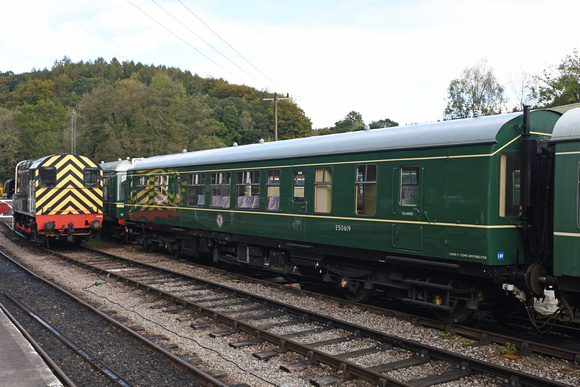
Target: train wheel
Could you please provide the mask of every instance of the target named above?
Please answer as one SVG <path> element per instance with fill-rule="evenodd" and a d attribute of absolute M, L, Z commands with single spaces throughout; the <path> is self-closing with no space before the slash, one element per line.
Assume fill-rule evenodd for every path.
<path fill-rule="evenodd" d="M 146 252 L 153 252 L 157 251 L 157 244 L 153 243 L 149 241 L 148 241 L 144 243 L 144 248 Z"/>
<path fill-rule="evenodd" d="M 355 302 L 363 302 L 367 301 L 372 293 L 372 289 L 365 289 L 364 282 L 358 282 L 357 282 L 344 286 L 344 281 L 341 285 L 343 294 L 348 300 Z"/>
<path fill-rule="evenodd" d="M 458 300 L 456 299 L 450 311 L 437 311 L 436 314 L 439 319 L 444 322 L 450 324 L 458 324 L 466 320 L 469 314 L 470 310 L 467 308 L 466 301 L 462 300 Z"/>
<path fill-rule="evenodd" d="M 176 259 L 180 259 L 182 253 L 181 250 L 181 245 L 180 243 L 176 243 L 169 246 L 169 252 L 172 258 L 178 260 Z"/>

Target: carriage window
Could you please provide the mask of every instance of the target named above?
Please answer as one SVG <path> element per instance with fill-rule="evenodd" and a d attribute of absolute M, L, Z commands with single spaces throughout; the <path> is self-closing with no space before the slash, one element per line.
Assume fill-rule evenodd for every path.
<path fill-rule="evenodd" d="M 280 170 L 276 169 L 277 170 L 267 170 L 267 179 L 266 183 L 267 189 L 267 211 L 278 211 L 280 202 Z"/>
<path fill-rule="evenodd" d="M 402 166 L 401 171 L 401 187 L 400 204 L 404 206 L 416 206 L 418 203 L 419 183 L 418 185 L 419 170 L 419 166 Z"/>
<path fill-rule="evenodd" d="M 137 188 L 142 189 L 146 187 L 147 187 L 148 179 L 148 177 L 146 176 L 139 176 L 138 179 Z"/>
<path fill-rule="evenodd" d="M 40 187 L 48 188 L 55 187 L 56 185 L 57 176 L 56 169 L 55 167 L 43 167 L 39 168 L 39 173 Z"/>
<path fill-rule="evenodd" d="M 221 172 L 219 173 L 212 173 L 211 176 L 210 190 L 211 198 L 211 208 L 229 208 L 230 204 L 231 174 L 228 172 Z"/>
<path fill-rule="evenodd" d="M 98 180 L 99 178 L 99 172 L 98 168 L 85 168 L 83 172 L 84 178 L 84 183 L 85 187 L 97 187 L 99 184 Z"/>
<path fill-rule="evenodd" d="M 205 207 L 205 173 L 196 173 L 194 174 L 188 174 L 188 205 L 195 207 Z"/>
<path fill-rule="evenodd" d="M 377 169 L 376 165 L 358 165 L 356 172 L 355 194 L 356 210 L 356 214 L 363 215 L 374 215 L 376 210 L 376 189 Z"/>
<path fill-rule="evenodd" d="M 293 201 L 296 202 L 304 202 L 304 192 L 305 178 L 304 171 L 294 171 L 293 190 Z"/>
<path fill-rule="evenodd" d="M 168 204 L 168 185 L 169 179 L 167 175 L 157 175 L 154 179 L 154 205 L 164 205 Z"/>
<path fill-rule="evenodd" d="M 330 213 L 331 211 L 332 178 L 332 169 L 333 168 L 329 167 L 316 168 L 315 185 L 315 200 L 314 211 L 317 212 Z"/>
<path fill-rule="evenodd" d="M 134 194 L 136 203 L 143 204 L 149 204 L 149 192 L 148 188 L 149 180 L 149 176 L 138 176 L 136 183 L 136 190 L 133 191 L 132 186 L 130 186 L 132 197 Z M 133 184 L 133 181 L 130 182 Z"/>
<path fill-rule="evenodd" d="M 502 217 L 516 217 L 521 215 L 520 196 L 520 178 L 521 158 L 519 153 L 506 153 L 500 155 L 500 182 L 499 205 L 499 215 Z"/>
<path fill-rule="evenodd" d="M 236 208 L 241 209 L 259 209 L 260 183 L 260 171 L 245 171 L 243 172 L 237 172 L 236 188 L 237 194 L 237 199 Z"/>

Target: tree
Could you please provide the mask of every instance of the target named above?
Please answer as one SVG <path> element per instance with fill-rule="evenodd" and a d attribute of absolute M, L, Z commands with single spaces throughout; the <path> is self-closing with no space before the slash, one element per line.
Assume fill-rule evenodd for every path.
<path fill-rule="evenodd" d="M 135 119 L 132 115 L 134 107 L 127 104 L 126 100 L 141 100 L 144 95 L 143 90 L 139 87 L 140 83 L 138 81 L 129 85 L 121 91 L 111 85 L 103 83 L 82 98 L 78 106 L 79 115 L 77 141 L 78 153 L 92 156 L 98 160 L 111 160 L 120 157 L 124 158 L 128 156 L 134 157 L 142 155 L 139 153 L 133 153 L 139 145 L 140 140 L 134 130 L 136 124 Z"/>
<path fill-rule="evenodd" d="M 234 142 L 240 142 L 242 137 L 242 128 L 241 123 L 239 117 L 239 112 L 237 108 L 233 105 L 228 105 L 223 108 L 220 120 L 224 125 L 226 132 L 220 131 L 220 136 L 224 141 L 225 143 L 230 145 Z"/>
<path fill-rule="evenodd" d="M 223 141 L 215 136 L 220 127 L 218 122 L 212 118 L 212 110 L 203 98 L 195 95 L 190 95 L 184 102 L 186 117 L 184 123 L 183 144 L 185 149 L 191 151 L 225 146 Z"/>
<path fill-rule="evenodd" d="M 510 74 L 510 78 L 508 82 L 508 86 L 511 91 L 511 93 L 514 97 L 516 102 L 515 106 L 513 106 L 512 111 L 523 111 L 523 106 L 528 104 L 532 106 L 536 104 L 536 99 L 534 95 L 534 89 L 538 79 L 522 69 L 519 73 L 514 74 Z"/>
<path fill-rule="evenodd" d="M 185 94 L 185 87 L 181 84 L 173 80 L 165 72 L 160 72 L 153 77 L 150 87 L 145 89 L 145 97 L 141 105 L 141 109 L 136 112 L 139 116 L 141 124 L 140 123 L 141 134 L 147 147 L 144 151 L 151 154 L 161 154 L 178 152 L 183 149 L 182 135 L 184 130 L 183 125 L 185 118 L 185 110 L 184 106 Z"/>
<path fill-rule="evenodd" d="M 292 100 L 280 100 L 278 103 L 278 107 L 277 111 L 278 115 L 278 138 L 281 140 L 305 137 L 309 136 L 312 126 L 312 121 L 306 116 L 304 111 L 300 108 Z M 274 105 L 272 102 L 268 107 L 268 114 L 271 118 L 271 130 L 270 135 L 273 139 L 274 129 Z"/>
<path fill-rule="evenodd" d="M 29 104 L 32 105 L 39 103 L 41 101 L 51 101 L 56 99 L 55 85 L 52 80 L 29 79 L 29 80 L 23 83 L 19 84 L 13 94 L 13 99 L 17 105 Z"/>
<path fill-rule="evenodd" d="M 0 108 L 16 109 L 9 118 L 14 125 L 15 143 L 8 138 L 3 138 L 7 146 L 13 144 L 17 149 L 18 157 L 33 157 L 68 150 L 71 124 L 70 108 L 75 107 L 77 120 L 77 152 L 101 160 L 179 152 L 183 149 L 194 150 L 230 145 L 234 142 L 240 144 L 255 143 L 262 139 L 269 140 L 273 139 L 274 105 L 262 100 L 264 92 L 248 86 L 231 84 L 222 79 L 204 78 L 190 72 L 164 66 L 145 65 L 140 62 L 120 61 L 113 57 L 108 64 L 102 57 L 91 61 L 74 63 L 66 56 L 54 62 L 51 69 L 36 70 L 26 73 L 0 72 Z M 293 101 L 280 101 L 278 108 L 279 135 L 282 139 L 310 136 L 312 122 Z M 8 120 L 6 113 L 2 118 Z"/>
<path fill-rule="evenodd" d="M 505 104 L 504 87 L 499 84 L 494 74 L 492 68 L 488 67 L 486 59 L 482 59 L 472 67 L 465 68 L 462 72 L 459 78 L 452 80 L 448 88 L 447 105 L 444 111 L 444 115 L 445 119 L 455 119 L 472 117 L 478 114 L 485 115 L 492 115 L 501 113 Z"/>
<path fill-rule="evenodd" d="M 250 114 L 248 110 L 244 110 L 240 117 L 240 122 L 243 132 L 243 145 L 254 142 L 248 139 L 255 137 L 253 135 L 254 133 L 255 123 Z"/>
<path fill-rule="evenodd" d="M 369 128 L 371 129 L 386 128 L 399 126 L 399 124 L 398 123 L 387 118 L 382 120 L 374 121 L 369 124 Z"/>
<path fill-rule="evenodd" d="M 364 122 L 361 113 L 354 111 L 349 112 L 344 119 L 336 122 L 334 128 L 330 129 L 334 133 L 341 133 L 355 131 L 364 129 Z"/>
<path fill-rule="evenodd" d="M 568 55 L 556 69 L 546 70 L 543 76 L 537 78 L 542 83 L 538 87 L 534 89 L 535 95 L 538 99 L 539 103 L 547 107 L 553 107 L 580 102 L 580 58 L 577 50 L 575 49 L 572 55 Z"/>
<path fill-rule="evenodd" d="M 34 105 L 25 104 L 19 107 L 18 111 L 14 115 L 14 121 L 21 147 L 19 154 L 20 159 L 38 158 L 44 156 L 52 154 L 66 152 L 66 150 L 65 134 L 70 132 L 70 115 L 68 108 L 50 101 L 41 101 Z"/>
<path fill-rule="evenodd" d="M 13 167 L 18 161 L 17 153 L 19 146 L 19 140 L 16 134 L 16 130 L 13 118 L 14 112 L 4 108 L 0 108 L 0 181 L 4 181 L 8 179 L 14 178 L 14 172 Z"/>
<path fill-rule="evenodd" d="M 218 125 L 212 117 L 212 111 L 203 98 L 194 95 L 186 97 L 185 88 L 182 84 L 171 79 L 167 74 L 161 72 L 152 77 L 150 86 L 140 82 L 136 73 L 127 79 L 117 82 L 113 85 L 103 84 L 84 96 L 79 104 L 80 122 L 80 131 L 79 152 L 90 155 L 100 160 L 109 160 L 119 158 L 155 155 L 180 152 L 182 149 L 195 150 L 203 148 L 207 144 L 223 144 L 210 137 L 218 130 Z"/>

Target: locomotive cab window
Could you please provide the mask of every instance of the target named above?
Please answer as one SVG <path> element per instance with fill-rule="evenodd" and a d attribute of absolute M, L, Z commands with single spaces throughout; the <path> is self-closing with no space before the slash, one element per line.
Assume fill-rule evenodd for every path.
<path fill-rule="evenodd" d="M 205 174 L 203 173 L 188 174 L 188 205 L 194 207 L 205 207 Z"/>
<path fill-rule="evenodd" d="M 243 172 L 237 172 L 236 186 L 237 196 L 236 208 L 241 209 L 259 209 L 260 183 L 260 171 L 245 171 Z"/>
<path fill-rule="evenodd" d="M 358 165 L 356 171 L 355 194 L 356 214 L 361 215 L 374 215 L 376 210 L 376 189 L 377 169 L 376 165 Z"/>
<path fill-rule="evenodd" d="M 39 175 L 40 187 L 44 188 L 48 188 L 55 187 L 56 185 L 57 177 L 56 168 L 54 167 L 41 167 L 38 171 Z"/>
<path fill-rule="evenodd" d="M 220 172 L 218 173 L 212 173 L 211 176 L 210 188 L 211 200 L 211 208 L 229 208 L 230 206 L 231 175 L 230 172 Z"/>
<path fill-rule="evenodd" d="M 315 212 L 330 213 L 331 211 L 332 183 L 332 169 L 333 168 L 329 167 L 316 168 L 315 181 L 315 201 L 314 210 Z"/>
<path fill-rule="evenodd" d="M 266 183 L 267 191 L 267 211 L 278 211 L 280 203 L 280 169 L 274 170 L 267 170 L 267 179 Z"/>
<path fill-rule="evenodd" d="M 415 165 L 411 166 L 401 166 L 401 180 L 400 201 L 401 206 L 414 206 L 418 205 L 419 185 L 419 167 Z"/>
<path fill-rule="evenodd" d="M 85 187 L 98 187 L 99 183 L 99 172 L 98 168 L 85 168 L 83 172 L 84 179 L 84 183 Z"/>
<path fill-rule="evenodd" d="M 502 217 L 516 217 L 521 215 L 520 194 L 520 178 L 521 158 L 519 153 L 505 153 L 500 155 L 499 210 L 499 215 Z"/>
<path fill-rule="evenodd" d="M 293 186 L 293 202 L 304 202 L 304 196 L 305 176 L 304 171 L 294 171 Z"/>
<path fill-rule="evenodd" d="M 29 186 L 30 181 L 31 181 L 29 172 L 27 171 L 20 171 L 18 175 L 17 189 L 17 193 L 24 193 L 28 192 Z"/>

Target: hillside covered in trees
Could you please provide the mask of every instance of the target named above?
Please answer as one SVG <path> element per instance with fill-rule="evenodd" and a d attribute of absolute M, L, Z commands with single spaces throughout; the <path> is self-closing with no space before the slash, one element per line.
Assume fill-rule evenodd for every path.
<path fill-rule="evenodd" d="M 74 126 L 76 133 L 76 153 L 92 156 L 98 161 L 110 161 L 118 158 L 146 156 L 227 146 L 235 142 L 239 144 L 257 143 L 260 139 L 271 140 L 274 136 L 274 104 L 270 101 L 263 101 L 264 92 L 251 87 L 230 84 L 222 79 L 202 78 L 188 71 L 127 61 L 121 63 L 115 57 L 108 64 L 102 57 L 94 61 L 73 63 L 67 57 L 54 63 L 52 69 L 36 70 L 24 74 L 0 73 L 0 181 L 12 177 L 12 167 L 17 161 L 71 150 L 71 131 Z M 312 122 L 292 100 L 279 100 L 278 105 L 279 140 L 307 136 L 312 132 Z"/>
<path fill-rule="evenodd" d="M 127 157 L 139 157 L 228 146 L 236 142 L 241 145 L 274 139 L 274 103 L 262 100 L 273 96 L 248 86 L 231 84 L 222 79 L 203 78 L 188 71 L 127 61 L 121 62 L 114 58 L 108 63 L 102 58 L 93 61 L 74 63 L 67 57 L 55 62 L 51 69 L 36 70 L 26 73 L 0 72 L 0 182 L 13 177 L 13 167 L 18 161 L 57 153 L 70 152 L 72 127 L 76 132 L 76 153 L 92 156 L 98 161 L 109 161 Z M 546 69 L 542 75 L 519 74 L 505 86 L 499 83 L 485 59 L 466 69 L 449 84 L 444 119 L 453 119 L 521 110 L 523 104 L 544 108 L 580 103 L 580 56 L 576 49 L 558 65 Z M 286 139 L 361 130 L 366 126 L 360 113 L 352 111 L 332 127 L 315 130 L 305 112 L 291 99 L 278 101 L 278 139 Z M 387 118 L 369 123 L 370 129 L 397 126 L 397 122 Z M 505 94 L 508 87 L 517 100 L 509 101 Z"/>

